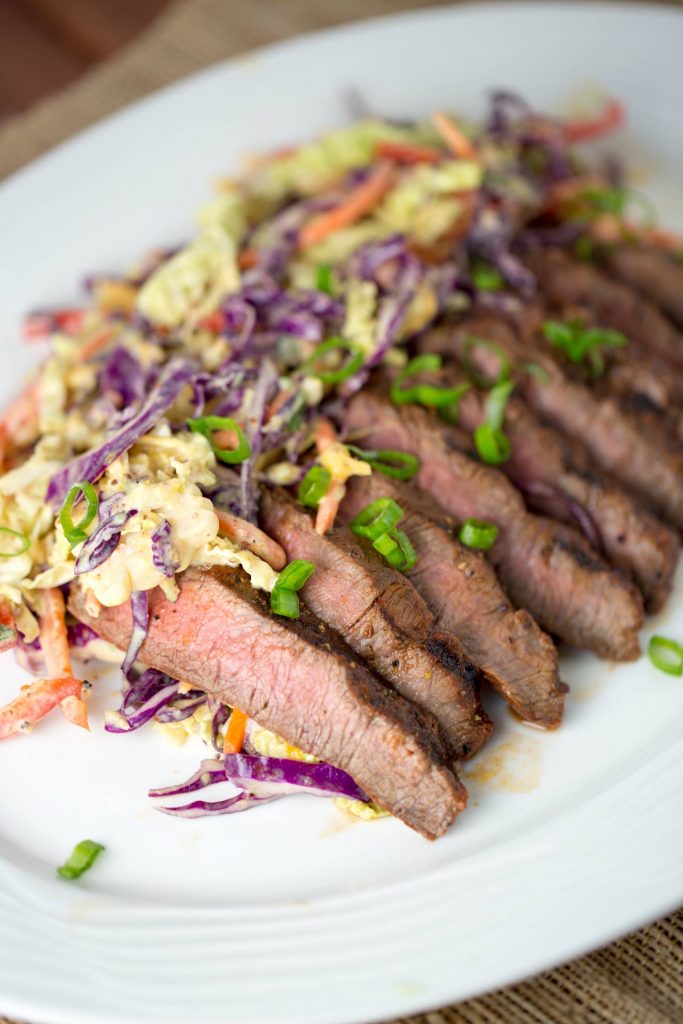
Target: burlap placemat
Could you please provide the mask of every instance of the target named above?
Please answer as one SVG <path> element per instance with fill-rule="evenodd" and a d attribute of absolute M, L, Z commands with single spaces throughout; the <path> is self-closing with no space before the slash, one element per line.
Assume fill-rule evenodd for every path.
<path fill-rule="evenodd" d="M 0 128 L 0 179 L 68 136 L 144 94 L 215 61 L 262 44 L 316 28 L 400 10 L 436 5 L 436 0 L 298 0 L 184 0 L 172 7 L 130 47 L 74 84 Z M 541 976 L 494 994 L 404 1021 L 399 1024 L 675 1024 L 683 1021 L 683 910 L 603 950 Z"/>

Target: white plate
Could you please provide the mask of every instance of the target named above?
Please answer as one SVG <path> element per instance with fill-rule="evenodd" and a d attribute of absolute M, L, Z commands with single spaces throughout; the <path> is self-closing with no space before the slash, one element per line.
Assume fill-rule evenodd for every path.
<path fill-rule="evenodd" d="M 445 839 L 430 845 L 393 820 L 347 826 L 328 803 L 307 798 L 290 799 L 238 817 L 186 823 L 154 814 L 146 801 L 146 788 L 189 775 L 201 754 L 196 745 L 177 750 L 152 730 L 118 738 L 101 732 L 101 711 L 115 703 L 112 680 L 96 685 L 93 734 L 79 733 L 54 715 L 31 737 L 0 746 L 0 1012 L 48 1024 L 177 1023 L 341 1024 L 393 1017 L 471 996 L 558 963 L 638 926 L 683 902 L 683 741 L 683 685 L 647 663 L 616 667 L 583 655 L 566 655 L 562 670 L 573 688 L 564 728 L 555 736 L 523 728 L 491 699 L 499 728 L 495 742 L 468 771 L 473 806 Z M 22 311 L 76 297 L 75 284 L 85 272 L 124 265 L 153 244 L 174 243 L 190 231 L 190 216 L 214 176 L 235 166 L 240 153 L 307 136 L 344 119 L 343 90 L 354 84 L 377 110 L 401 117 L 446 104 L 476 113 L 487 87 L 502 85 L 521 90 L 541 107 L 558 110 L 578 88 L 595 85 L 626 100 L 632 116 L 626 144 L 670 222 L 683 222 L 677 171 L 683 162 L 680 14 L 666 9 L 606 6 L 475 6 L 390 18 L 302 39 L 208 70 L 107 120 L 28 168 L 1 189 L 2 261 L 0 312 L 5 363 L 0 398 L 7 399 L 35 354 L 17 342 Z M 56 880 L 55 869 L 75 842 L 89 835 L 107 845 L 95 870 L 74 885 Z M 673 602 L 647 629 L 683 637 L 681 585 Z M 2 662 L 4 698 L 13 695 L 21 675 L 7 657 Z"/>

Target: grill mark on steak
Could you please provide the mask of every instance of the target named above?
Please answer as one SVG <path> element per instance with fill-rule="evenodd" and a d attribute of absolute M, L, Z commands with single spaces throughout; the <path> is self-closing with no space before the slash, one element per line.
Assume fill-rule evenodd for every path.
<path fill-rule="evenodd" d="M 264 528 L 283 546 L 289 558 L 311 560 L 317 568 L 300 592 L 311 610 L 324 621 L 333 626 L 343 639 L 402 695 L 435 715 L 453 757 L 458 761 L 477 752 L 489 738 L 492 727 L 477 697 L 478 674 L 453 636 L 434 633 L 434 619 L 424 601 L 404 576 L 389 566 L 370 546 L 359 540 L 344 526 L 333 527 L 323 538 L 316 533 L 311 515 L 282 490 L 265 490 L 261 498 L 261 517 Z"/>
<path fill-rule="evenodd" d="M 546 728 L 558 727 L 562 718 L 565 688 L 558 678 L 558 658 L 555 646 L 526 610 L 515 610 L 502 590 L 493 570 L 481 553 L 464 547 L 452 535 L 453 521 L 433 499 L 413 485 L 403 485 L 380 474 L 369 477 L 352 478 L 339 513 L 347 522 L 371 501 L 385 496 L 395 499 L 407 513 L 401 523 L 416 550 L 417 563 L 407 574 L 434 614 L 436 627 L 457 636 L 467 654 L 520 718 Z"/>
<path fill-rule="evenodd" d="M 627 285 L 635 289 L 675 321 L 679 326 L 683 327 L 683 267 L 669 255 L 654 248 L 645 248 L 621 246 L 614 249 L 605 256 L 605 264 L 607 269 Z"/>
<path fill-rule="evenodd" d="M 642 347 L 671 361 L 676 366 L 683 367 L 683 336 L 659 310 L 640 294 L 618 281 L 612 279 L 594 266 L 576 261 L 560 250 L 547 249 L 537 253 L 530 253 L 526 262 L 535 275 L 541 289 L 551 302 L 561 305 L 581 305 L 592 311 L 598 324 L 618 329 Z"/>
<path fill-rule="evenodd" d="M 570 381 L 540 344 L 536 342 L 527 324 L 521 323 L 519 329 L 525 332 L 523 343 L 510 322 L 490 315 L 475 315 L 462 320 L 457 324 L 431 332 L 420 343 L 421 350 L 431 349 L 460 358 L 467 354 L 481 372 L 488 373 L 497 357 L 482 347 L 467 350 L 467 339 L 473 335 L 495 341 L 513 363 L 520 366 L 531 358 L 545 371 L 544 379 L 524 373 L 518 374 L 518 383 L 525 399 L 534 411 L 566 435 L 581 441 L 598 467 L 641 496 L 645 503 L 653 507 L 679 529 L 683 527 L 683 464 L 678 450 L 673 452 L 643 431 L 613 397 L 599 398 L 584 385 Z"/>
<path fill-rule="evenodd" d="M 577 547 L 591 554 L 581 537 L 568 527 L 528 513 L 518 492 L 500 471 L 473 461 L 463 453 L 470 446 L 468 436 L 456 428 L 442 426 L 437 419 L 421 408 L 392 405 L 379 390 L 367 390 L 352 398 L 347 411 L 349 431 L 361 434 L 368 447 L 397 449 L 414 453 L 422 462 L 416 481 L 460 521 L 473 516 L 499 524 L 499 536 L 489 556 L 514 603 L 529 610 L 544 628 L 571 643 L 616 660 L 633 660 L 639 655 L 638 631 L 644 618 L 641 597 L 633 586 L 601 564 L 598 572 L 581 565 L 570 548 Z"/>
<path fill-rule="evenodd" d="M 300 619 L 283 621 L 271 613 L 267 594 L 254 590 L 242 570 L 219 568 L 207 570 L 192 568 L 179 576 L 180 595 L 174 605 L 158 590 L 150 592 L 150 628 L 140 654 L 142 662 L 198 687 L 228 705 L 240 708 L 257 722 L 305 750 L 348 772 L 373 800 L 430 839 L 443 834 L 466 805 L 466 792 L 447 764 L 445 752 L 434 720 L 382 683 L 333 632 L 302 606 Z M 130 604 L 102 609 L 97 619 L 87 613 L 82 588 L 72 588 L 68 606 L 73 614 L 123 651 L 131 633 Z"/>
<path fill-rule="evenodd" d="M 571 444 L 555 429 L 539 422 L 523 401 L 513 395 L 506 406 L 505 429 L 511 445 L 511 457 L 501 468 L 522 490 L 529 505 L 536 511 L 559 519 L 570 525 L 576 525 L 570 502 L 576 502 L 588 513 L 598 530 L 604 552 L 614 566 L 627 572 L 641 589 L 649 611 L 659 611 L 670 594 L 679 554 L 678 534 L 645 509 L 630 495 L 602 480 L 590 465 L 587 454 L 581 445 Z M 471 433 L 485 418 L 485 394 L 472 390 L 462 398 L 459 409 L 459 422 Z M 558 492 L 557 497 L 543 492 L 543 488 L 533 487 L 540 482 Z"/>

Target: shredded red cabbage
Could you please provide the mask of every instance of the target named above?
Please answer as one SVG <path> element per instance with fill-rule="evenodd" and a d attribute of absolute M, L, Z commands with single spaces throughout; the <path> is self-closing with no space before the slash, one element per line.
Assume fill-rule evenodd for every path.
<path fill-rule="evenodd" d="M 124 675 L 128 677 L 142 645 L 147 635 L 149 623 L 149 608 L 148 593 L 144 591 L 134 591 L 131 595 L 130 602 L 132 615 L 133 627 L 127 650 L 121 668 Z"/>
<path fill-rule="evenodd" d="M 163 370 L 156 386 L 141 409 L 129 419 L 125 426 L 98 447 L 74 459 L 52 477 L 47 490 L 47 499 L 55 509 L 60 507 L 70 487 L 79 480 L 95 481 L 113 461 L 130 448 L 139 438 L 150 430 L 173 403 L 184 386 L 190 382 L 195 371 L 191 364 L 185 360 L 173 359 Z"/>
<path fill-rule="evenodd" d="M 179 682 L 153 669 L 148 669 L 132 682 L 125 696 L 119 712 L 126 724 L 122 725 L 112 722 L 105 722 L 105 730 L 112 733 L 125 733 L 136 730 L 151 720 L 179 694 Z"/>
<path fill-rule="evenodd" d="M 124 406 L 129 406 L 133 403 L 143 399 L 147 389 L 147 375 L 139 361 L 129 350 L 122 346 L 118 346 L 108 356 L 99 374 L 99 382 L 100 390 L 104 393 L 112 391 L 121 396 Z"/>
<path fill-rule="evenodd" d="M 151 541 L 153 565 L 167 577 L 173 577 L 178 570 L 180 564 L 174 560 L 170 542 L 171 526 L 168 520 L 164 518 L 152 535 Z"/>
<path fill-rule="evenodd" d="M 137 514 L 136 510 L 132 509 L 114 513 L 102 522 L 92 534 L 84 542 L 75 564 L 74 573 L 77 576 L 91 571 L 106 561 L 117 547 L 120 541 L 122 529 L 131 517 Z"/>
<path fill-rule="evenodd" d="M 241 753 L 224 755 L 225 775 L 229 781 L 254 796 L 273 796 L 300 793 L 325 797 L 342 796 L 369 803 L 369 798 L 346 772 L 327 763 L 309 763 L 297 760 Z"/>

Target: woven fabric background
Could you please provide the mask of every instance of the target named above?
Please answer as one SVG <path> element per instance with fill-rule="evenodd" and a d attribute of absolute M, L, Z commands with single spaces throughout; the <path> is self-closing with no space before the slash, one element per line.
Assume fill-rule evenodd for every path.
<path fill-rule="evenodd" d="M 439 0 L 422 3 L 418 0 L 182 0 L 174 5 L 128 48 L 75 83 L 0 127 L 0 179 L 67 137 L 143 95 L 211 63 L 266 43 L 318 28 L 367 17 L 438 4 Z M 484 997 L 393 1024 L 676 1024 L 683 1021 L 683 910 L 603 950 L 541 976 Z M 13 1024 L 1 1018 L 0 1024 Z"/>

